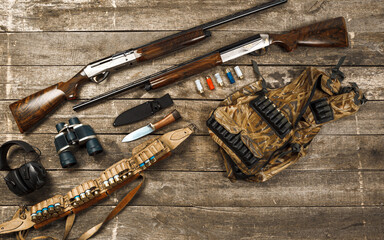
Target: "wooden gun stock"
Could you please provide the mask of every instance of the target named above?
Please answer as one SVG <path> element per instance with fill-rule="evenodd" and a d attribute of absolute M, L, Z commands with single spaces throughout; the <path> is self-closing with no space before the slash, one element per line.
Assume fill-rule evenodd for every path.
<path fill-rule="evenodd" d="M 285 48 L 288 52 L 292 51 L 297 48 L 297 46 L 324 47 L 348 47 L 348 35 L 345 21 L 343 17 L 332 19 L 317 23 L 297 29 L 296 29 L 284 34 L 270 34 L 271 44 L 276 44 Z"/>
<path fill-rule="evenodd" d="M 77 90 L 78 86 L 89 78 L 78 73 L 73 78 L 66 82 L 61 82 L 38 92 L 31 95 L 23 99 L 17 101 L 9 105 L 11 111 L 21 133 L 23 133 L 27 131 L 38 122 L 44 118 L 48 114 L 57 107 L 65 100 L 71 100 L 77 98 Z"/>
<path fill-rule="evenodd" d="M 139 53 L 140 57 L 136 59 L 138 63 L 141 62 L 159 57 L 181 49 L 188 46 L 196 43 L 205 39 L 211 36 L 210 31 L 205 31 L 201 28 L 193 29 L 189 31 L 183 32 L 177 35 L 173 35 L 170 37 L 159 40 L 146 45 L 137 49 L 137 53 Z"/>

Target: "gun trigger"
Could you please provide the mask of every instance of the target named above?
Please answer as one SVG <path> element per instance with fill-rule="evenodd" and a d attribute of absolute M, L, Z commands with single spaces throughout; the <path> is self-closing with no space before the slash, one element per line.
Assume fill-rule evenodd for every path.
<path fill-rule="evenodd" d="M 95 76 L 91 78 L 93 82 L 98 83 L 100 83 L 106 79 L 107 79 L 110 73 L 111 72 L 105 71 L 107 72 L 102 72 L 102 73 Z"/>
<path fill-rule="evenodd" d="M 267 49 L 269 48 L 262 48 L 260 49 L 259 49 L 250 53 L 249 54 L 253 56 L 261 56 L 265 55 L 268 51 Z"/>

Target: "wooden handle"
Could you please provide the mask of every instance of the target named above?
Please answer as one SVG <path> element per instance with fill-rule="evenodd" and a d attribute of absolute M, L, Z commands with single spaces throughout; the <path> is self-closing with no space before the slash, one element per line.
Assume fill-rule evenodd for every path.
<path fill-rule="evenodd" d="M 150 80 L 150 89 L 156 89 L 186 78 L 191 76 L 197 74 L 214 67 L 221 64 L 222 62 L 221 58 L 220 53 L 216 52 L 200 59 L 183 64 L 173 70 L 159 76 L 154 79 Z"/>
<path fill-rule="evenodd" d="M 163 55 L 170 53 L 201 41 L 210 36 L 210 32 L 202 29 L 194 29 L 194 30 L 183 32 L 174 36 L 157 41 L 156 41 L 138 49 L 137 48 L 137 52 L 142 55 L 136 60 L 139 62 L 150 60 Z"/>
<path fill-rule="evenodd" d="M 154 129 L 157 130 L 163 127 L 172 123 L 181 118 L 181 117 L 180 113 L 176 110 L 174 110 L 174 111 L 167 115 L 161 120 L 153 124 Z"/>
<path fill-rule="evenodd" d="M 348 34 L 345 21 L 343 17 L 332 19 L 317 23 L 294 30 L 291 31 L 285 34 L 269 34 L 272 41 L 271 44 L 276 44 L 281 46 L 290 52 L 297 48 L 297 46 L 325 47 L 348 47 Z"/>
<path fill-rule="evenodd" d="M 53 110 L 66 100 L 71 100 L 77 98 L 77 88 L 80 83 L 88 79 L 86 76 L 83 76 L 79 73 L 67 82 L 61 82 L 38 92 L 31 95 L 25 98 L 11 104 L 9 106 L 15 120 L 21 133 L 23 133 L 27 131 L 40 121 Z"/>

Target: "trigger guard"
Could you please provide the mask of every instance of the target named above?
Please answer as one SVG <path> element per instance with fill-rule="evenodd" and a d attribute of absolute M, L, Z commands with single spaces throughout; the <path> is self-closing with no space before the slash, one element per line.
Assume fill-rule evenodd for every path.
<path fill-rule="evenodd" d="M 110 72 L 108 71 L 106 71 L 91 78 L 93 82 L 98 83 L 100 83 L 106 79 L 107 79 L 110 74 Z M 101 76 L 100 80 L 99 77 L 99 76 Z"/>

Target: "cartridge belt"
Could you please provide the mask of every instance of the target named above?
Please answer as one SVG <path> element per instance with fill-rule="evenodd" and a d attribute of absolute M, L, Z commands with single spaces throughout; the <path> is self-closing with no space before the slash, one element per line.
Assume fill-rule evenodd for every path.
<path fill-rule="evenodd" d="M 153 164 L 169 156 L 174 149 L 192 134 L 195 126 L 191 125 L 190 126 L 170 132 L 158 137 L 145 142 L 133 149 L 131 158 L 124 159 L 114 164 L 105 170 L 98 178 L 85 182 L 69 191 L 66 195 L 56 195 L 48 199 L 33 205 L 29 211 L 27 208 L 19 209 L 12 220 L 0 225 L 0 234 L 21 231 L 33 227 L 37 229 L 55 220 L 81 211 L 101 200 L 128 183 L 140 177 L 140 173 Z M 82 239 L 86 239 L 93 235 L 103 223 L 114 217 L 133 197 L 139 189 L 142 183 L 132 190 L 126 196 L 103 222 L 83 234 Z M 75 217 L 68 218 L 67 221 L 72 225 Z M 66 230 L 65 237 L 70 232 Z"/>
<path fill-rule="evenodd" d="M 83 205 L 94 198 L 99 196 L 115 186 L 133 176 L 138 174 L 156 162 L 167 153 L 170 152 L 170 148 L 163 144 L 160 139 L 157 139 L 151 143 L 144 149 L 131 158 L 122 160 L 116 163 L 104 171 L 98 179 L 90 180 L 74 188 L 65 195 L 57 195 L 41 202 L 31 207 L 31 220 L 36 223 L 39 223 L 47 220 L 51 218 L 59 217 L 64 212 L 68 212 Z"/>

